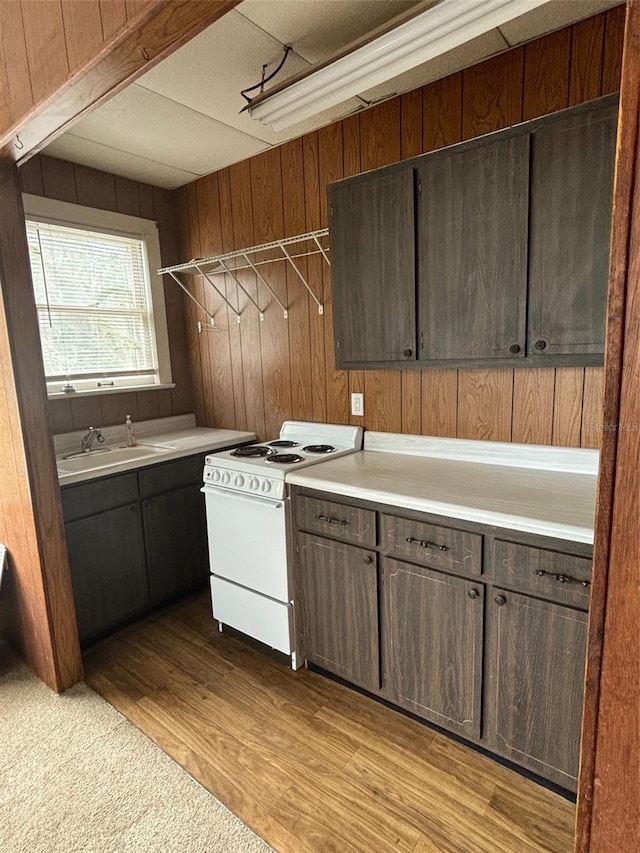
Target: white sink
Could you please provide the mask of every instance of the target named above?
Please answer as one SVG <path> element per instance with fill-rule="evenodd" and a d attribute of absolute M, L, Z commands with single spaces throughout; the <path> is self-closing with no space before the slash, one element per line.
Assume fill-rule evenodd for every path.
<path fill-rule="evenodd" d="M 92 452 L 75 455 L 70 458 L 57 457 L 57 466 L 59 474 L 67 474 L 105 469 L 127 462 L 153 457 L 159 454 L 163 454 L 172 448 L 166 445 L 139 444 L 135 447 L 119 446 L 99 448 Z"/>

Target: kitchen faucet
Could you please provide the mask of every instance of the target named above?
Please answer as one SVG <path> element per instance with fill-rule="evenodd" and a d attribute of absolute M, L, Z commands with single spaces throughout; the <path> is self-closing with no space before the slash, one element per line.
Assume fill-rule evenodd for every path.
<path fill-rule="evenodd" d="M 83 453 L 89 453 L 95 439 L 101 444 L 105 440 L 100 430 L 90 426 L 87 433 L 81 438 L 81 449 Z"/>

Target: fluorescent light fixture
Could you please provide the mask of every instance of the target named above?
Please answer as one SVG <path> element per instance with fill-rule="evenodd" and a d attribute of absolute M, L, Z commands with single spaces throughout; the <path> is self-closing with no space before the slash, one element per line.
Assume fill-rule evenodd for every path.
<path fill-rule="evenodd" d="M 272 93 L 263 95 L 249 105 L 248 110 L 253 118 L 280 131 L 320 113 L 418 66 L 550 1 L 546 0 L 442 0 L 439 3 L 381 36 L 290 84 Z"/>

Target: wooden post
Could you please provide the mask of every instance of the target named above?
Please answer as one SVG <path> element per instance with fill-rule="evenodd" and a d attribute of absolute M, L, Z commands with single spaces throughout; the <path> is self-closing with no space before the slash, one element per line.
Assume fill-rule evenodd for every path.
<path fill-rule="evenodd" d="M 612 228 L 606 355 L 605 360 L 604 435 L 600 464 L 592 588 L 575 853 L 636 853 L 640 848 L 640 169 L 639 130 L 640 90 L 640 2 L 633 0 L 628 4 L 624 46 Z"/>
<path fill-rule="evenodd" d="M 8 592 L 13 635 L 27 662 L 52 689 L 61 691 L 82 679 L 82 666 L 63 524 L 61 504 L 48 411 L 48 405 L 37 318 L 31 278 L 18 168 L 7 160 L 0 160 L 0 538 L 9 550 Z"/>

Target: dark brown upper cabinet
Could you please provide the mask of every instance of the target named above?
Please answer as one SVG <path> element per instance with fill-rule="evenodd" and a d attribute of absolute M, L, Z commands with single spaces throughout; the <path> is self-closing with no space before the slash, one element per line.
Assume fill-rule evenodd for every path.
<path fill-rule="evenodd" d="M 416 358 L 414 235 L 414 184 L 413 169 L 407 168 L 399 171 L 370 173 L 329 187 L 328 196 L 330 212 L 332 279 L 340 284 L 332 290 L 337 359 L 343 362 L 373 363 L 379 361 L 410 361 Z"/>
<path fill-rule="evenodd" d="M 329 187 L 333 306 L 337 366 L 342 369 L 419 367 L 566 366 L 602 364 L 618 96 L 614 95 L 334 184 Z"/>
<path fill-rule="evenodd" d="M 528 353 L 543 362 L 550 356 L 558 354 L 603 353 L 606 309 L 606 292 L 613 185 L 613 169 L 616 141 L 617 105 L 607 102 L 575 115 L 571 114 L 542 126 L 531 135 L 529 304 Z"/>
<path fill-rule="evenodd" d="M 524 356 L 526 331 L 528 183 L 529 177 L 529 135 L 512 135 L 483 144 L 444 150 L 426 158 L 418 172 L 417 235 L 418 318 L 420 336 L 419 357 L 420 361 L 483 359 L 505 359 Z"/>

